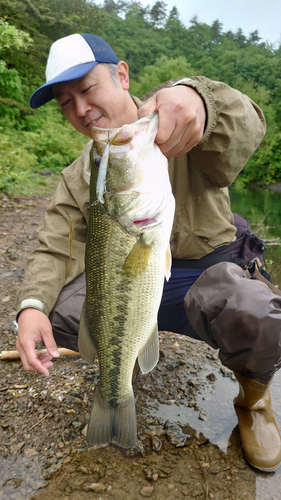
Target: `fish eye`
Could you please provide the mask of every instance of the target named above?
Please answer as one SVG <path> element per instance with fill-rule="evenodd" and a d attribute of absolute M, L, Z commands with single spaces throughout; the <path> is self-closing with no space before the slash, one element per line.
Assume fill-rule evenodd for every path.
<path fill-rule="evenodd" d="M 94 157 L 94 164 L 96 168 L 99 168 L 101 159 L 101 156 L 98 155 Z"/>

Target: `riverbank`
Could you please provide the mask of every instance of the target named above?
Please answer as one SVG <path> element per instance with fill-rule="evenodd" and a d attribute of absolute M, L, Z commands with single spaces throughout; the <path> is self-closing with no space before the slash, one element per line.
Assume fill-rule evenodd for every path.
<path fill-rule="evenodd" d="M 136 449 L 125 452 L 113 446 L 97 449 L 86 446 L 85 431 L 92 405 L 94 392 L 98 377 L 98 365 L 87 365 L 81 357 L 56 359 L 49 379 L 37 374 L 25 373 L 19 361 L 0 361 L 0 468 L 0 500 L 43 500 L 47 499 L 76 500 L 100 499 L 105 500 L 171 499 L 226 500 L 280 500 L 280 473 L 266 475 L 255 472 L 246 463 L 243 458 L 232 399 L 237 394 L 237 384 L 231 372 L 221 365 L 216 352 L 204 344 L 169 332 L 160 332 L 160 361 L 152 373 L 137 378 L 134 389 L 137 404 L 138 426 L 138 445 Z M 0 199 L 0 351 L 14 349 L 16 338 L 12 322 L 15 318 L 14 297 L 22 279 L 26 257 L 36 244 L 36 230 L 42 222 L 45 209 L 51 196 L 18 197 L 12 198 L 3 195 Z M 280 380 L 279 374 L 274 381 L 272 389 L 277 411 L 277 418 L 281 425 Z"/>

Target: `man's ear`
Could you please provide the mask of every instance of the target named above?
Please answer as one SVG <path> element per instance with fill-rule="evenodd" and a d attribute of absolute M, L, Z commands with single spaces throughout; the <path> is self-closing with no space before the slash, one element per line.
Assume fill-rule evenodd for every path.
<path fill-rule="evenodd" d="M 129 68 L 126 62 L 122 61 L 119 61 L 117 65 L 119 80 L 120 78 L 120 83 L 122 87 L 124 90 L 128 90 L 129 88 Z"/>

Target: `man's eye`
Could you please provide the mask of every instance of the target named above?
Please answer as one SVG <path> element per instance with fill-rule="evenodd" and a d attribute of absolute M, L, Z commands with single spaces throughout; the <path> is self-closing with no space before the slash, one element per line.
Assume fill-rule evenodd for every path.
<path fill-rule="evenodd" d="M 64 107 L 70 102 L 69 98 L 68 100 L 60 104 L 62 105 L 59 106 Z"/>
<path fill-rule="evenodd" d="M 85 93 L 92 88 L 92 85 L 87 88 L 81 91 L 83 92 L 81 93 Z"/>

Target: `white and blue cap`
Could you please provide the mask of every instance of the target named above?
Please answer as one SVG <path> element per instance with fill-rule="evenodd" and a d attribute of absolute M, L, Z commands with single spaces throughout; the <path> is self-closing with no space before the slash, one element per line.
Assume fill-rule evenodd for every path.
<path fill-rule="evenodd" d="M 32 95 L 30 101 L 30 106 L 35 109 L 43 105 L 54 98 L 52 89 L 52 85 L 59 83 L 65 82 L 80 78 L 84 76 L 99 63 L 117 64 L 119 61 L 111 46 L 98 36 L 90 34 L 73 34 L 58 40 L 52 44 L 49 55 L 46 68 L 46 83 L 38 88 Z"/>

